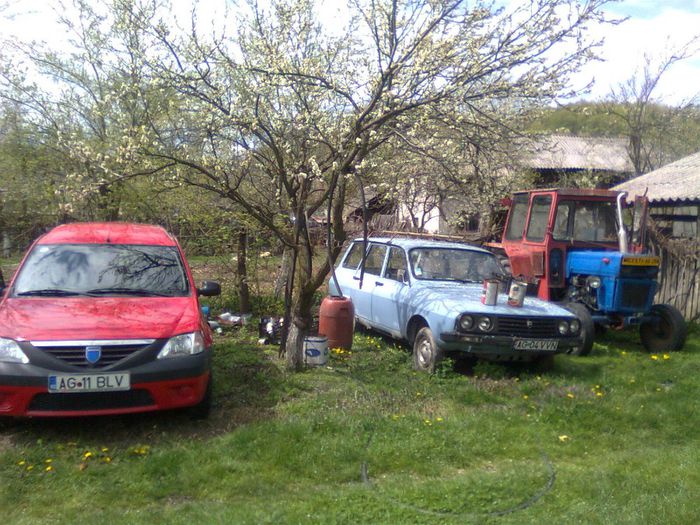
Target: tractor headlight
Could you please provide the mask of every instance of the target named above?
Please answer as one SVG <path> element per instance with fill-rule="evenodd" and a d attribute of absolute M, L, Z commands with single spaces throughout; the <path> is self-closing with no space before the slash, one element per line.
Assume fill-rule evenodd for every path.
<path fill-rule="evenodd" d="M 484 332 L 488 332 L 492 330 L 494 325 L 492 320 L 490 317 L 486 316 L 482 316 L 480 317 L 479 317 L 477 325 L 480 331 Z"/>
<path fill-rule="evenodd" d="M 590 276 L 586 279 L 586 283 L 589 288 L 593 289 L 597 289 L 601 287 L 601 281 L 600 277 L 594 276 Z"/>
<path fill-rule="evenodd" d="M 570 331 L 572 335 L 576 335 L 579 331 L 581 326 L 579 320 L 577 319 L 572 319 L 569 324 L 570 328 Z"/>
<path fill-rule="evenodd" d="M 467 314 L 463 314 L 459 319 L 459 328 L 464 331 L 469 331 L 473 329 L 474 325 L 474 319 L 471 315 Z"/>
<path fill-rule="evenodd" d="M 17 342 L 11 339 L 0 338 L 0 361 L 26 364 L 29 363 L 29 359 L 21 349 L 17 343 Z"/>
<path fill-rule="evenodd" d="M 558 324 L 558 330 L 561 335 L 566 335 L 569 331 L 570 327 L 569 323 L 565 320 L 561 320 Z"/>
<path fill-rule="evenodd" d="M 205 346 L 202 334 L 199 331 L 180 335 L 170 338 L 158 354 L 157 359 L 173 358 L 197 354 L 204 351 Z"/>

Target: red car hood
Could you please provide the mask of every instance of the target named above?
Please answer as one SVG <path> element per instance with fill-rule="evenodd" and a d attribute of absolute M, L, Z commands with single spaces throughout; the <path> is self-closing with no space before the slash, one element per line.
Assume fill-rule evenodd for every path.
<path fill-rule="evenodd" d="M 118 297 L 96 298 L 79 297 L 75 298 L 7 298 L 0 307 L 0 336 L 20 340 L 62 340 L 167 338 L 171 336 L 196 330 L 200 320 L 196 301 L 191 297 L 142 297 L 136 298 Z"/>

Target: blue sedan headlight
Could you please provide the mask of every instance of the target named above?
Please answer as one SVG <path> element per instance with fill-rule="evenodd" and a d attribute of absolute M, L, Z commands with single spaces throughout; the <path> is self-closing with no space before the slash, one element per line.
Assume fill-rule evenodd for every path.
<path fill-rule="evenodd" d="M 467 314 L 463 314 L 459 319 L 458 324 L 459 322 L 459 328 L 464 331 L 469 331 L 473 329 L 474 325 L 474 319 L 471 315 Z"/>
<path fill-rule="evenodd" d="M 487 316 L 481 316 L 478 320 L 477 325 L 480 331 L 484 332 L 488 332 L 492 330 L 494 326 L 494 324 L 491 318 Z"/>

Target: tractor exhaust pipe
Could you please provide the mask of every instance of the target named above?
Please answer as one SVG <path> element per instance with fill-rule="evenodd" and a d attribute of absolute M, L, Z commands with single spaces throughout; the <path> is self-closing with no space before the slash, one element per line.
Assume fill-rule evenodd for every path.
<path fill-rule="evenodd" d="M 628 253 L 628 245 L 627 234 L 623 224 L 622 207 L 622 198 L 623 200 L 628 193 L 624 191 L 619 193 L 616 201 L 617 205 L 618 225 L 618 233 L 619 249 L 622 254 Z"/>

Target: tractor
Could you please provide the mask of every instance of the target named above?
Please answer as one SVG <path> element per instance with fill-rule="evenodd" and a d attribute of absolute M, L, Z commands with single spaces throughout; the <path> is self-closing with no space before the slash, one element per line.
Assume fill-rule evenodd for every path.
<path fill-rule="evenodd" d="M 648 351 L 661 352 L 681 349 L 685 341 L 687 329 L 683 316 L 673 305 L 654 303 L 660 258 L 646 252 L 645 245 L 648 200 L 638 196 L 629 206 L 625 200 L 626 192 L 594 189 L 538 189 L 518 192 L 504 202 L 509 208 L 501 245 L 507 256 L 514 278 L 527 282 L 529 291 L 543 299 L 560 303 L 580 318 L 584 343 L 574 353 L 581 356 L 590 353 L 595 335 L 609 328 L 621 329 L 633 325 L 638 326 L 642 344 Z"/>

